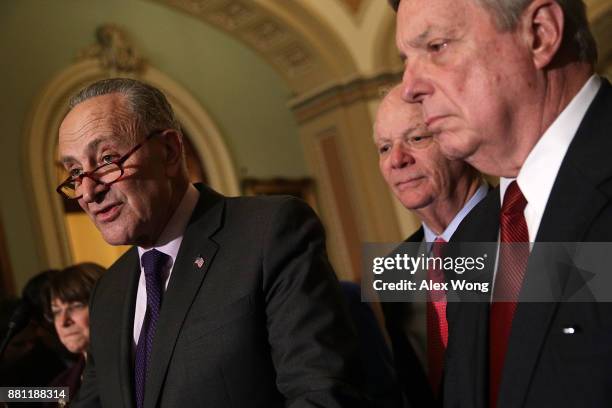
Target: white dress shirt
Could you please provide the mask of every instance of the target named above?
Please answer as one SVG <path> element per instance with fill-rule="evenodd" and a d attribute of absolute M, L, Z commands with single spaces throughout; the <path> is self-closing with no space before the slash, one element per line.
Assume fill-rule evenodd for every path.
<path fill-rule="evenodd" d="M 469 200 L 465 204 L 448 225 L 441 235 L 437 235 L 424 223 L 422 223 L 424 234 L 424 238 L 428 246 L 428 254 L 431 250 L 431 247 L 436 238 L 441 238 L 446 242 L 450 242 L 452 236 L 462 221 L 479 202 L 486 197 L 489 188 L 487 183 L 483 181 L 479 187 Z"/>
<path fill-rule="evenodd" d="M 199 198 L 199 192 L 194 186 L 190 184 L 180 203 L 175 212 L 161 234 L 159 240 L 153 248 L 146 249 L 138 247 L 139 262 L 144 253 L 151 249 L 155 249 L 169 256 L 170 259 L 164 271 L 163 280 L 164 292 L 167 288 L 176 258 L 183 238 L 183 234 L 194 210 Z M 143 323 L 147 306 L 147 299 L 145 278 L 143 266 L 140 265 L 141 272 L 138 285 L 134 317 L 133 337 L 134 341 L 133 346 L 134 351 L 139 338 Z"/>

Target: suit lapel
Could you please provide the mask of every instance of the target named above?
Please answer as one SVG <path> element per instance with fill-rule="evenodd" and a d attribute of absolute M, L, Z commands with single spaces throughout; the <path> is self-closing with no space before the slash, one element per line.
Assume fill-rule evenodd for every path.
<path fill-rule="evenodd" d="M 183 239 L 173 270 L 168 287 L 164 295 L 155 337 L 153 343 L 152 353 L 146 381 L 144 407 L 155 407 L 159 398 L 177 339 L 185 318 L 203 282 L 209 268 L 218 249 L 218 245 L 210 238 L 220 226 L 225 203 L 223 197 L 204 187 L 200 190 L 201 195 L 191 220 L 184 234 Z"/>
<path fill-rule="evenodd" d="M 133 333 L 134 313 L 138 283 L 140 274 L 137 249 L 134 246 L 126 255 L 121 265 L 117 265 L 121 274 L 127 277 L 127 295 L 124 299 L 121 316 L 121 326 L 119 340 L 119 351 L 115 358 L 118 358 L 119 376 L 121 387 L 121 395 L 125 408 L 135 406 L 133 382 L 133 367 L 132 363 L 133 357 L 132 349 L 133 341 Z"/>
<path fill-rule="evenodd" d="M 612 139 L 609 132 L 612 127 L 612 92 L 609 82 L 605 81 L 586 114 L 573 140 L 563 161 L 552 190 L 536 238 L 536 242 L 580 242 L 587 239 L 588 230 L 604 206 L 609 205 L 609 196 L 599 188 L 612 177 L 612 162 L 609 158 L 609 153 L 612 149 Z M 544 303 L 518 303 L 513 324 L 500 392 L 500 407 L 508 407 L 521 406 L 526 396 L 529 385 L 553 317 L 558 307 L 558 301 Z M 546 267 L 546 271 L 553 271 L 556 276 L 545 276 L 540 267 L 534 267 L 533 258 L 537 259 L 538 249 L 536 245 L 530 258 L 523 288 L 544 287 L 550 279 L 559 283 L 559 287 L 563 288 L 568 275 L 555 266 Z"/>

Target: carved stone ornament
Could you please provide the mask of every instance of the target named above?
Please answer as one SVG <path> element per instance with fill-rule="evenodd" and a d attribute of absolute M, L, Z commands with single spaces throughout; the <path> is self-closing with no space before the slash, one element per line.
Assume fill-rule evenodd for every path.
<path fill-rule="evenodd" d="M 102 68 L 114 72 L 133 73 L 140 72 L 144 67 L 145 61 L 136 50 L 134 46 L 130 41 L 125 31 L 117 25 L 108 23 L 98 27 L 95 33 L 96 39 L 96 43 L 87 47 L 79 53 L 77 59 L 82 59 L 95 58 L 99 60 Z"/>

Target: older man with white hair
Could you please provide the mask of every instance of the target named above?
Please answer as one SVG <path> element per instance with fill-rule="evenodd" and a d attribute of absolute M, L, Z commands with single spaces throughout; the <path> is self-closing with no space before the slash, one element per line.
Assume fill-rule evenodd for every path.
<path fill-rule="evenodd" d="M 612 406 L 612 347 L 612 304 L 603 302 L 560 302 L 571 296 L 569 283 L 582 278 L 576 270 L 569 270 L 554 258 L 546 274 L 532 262 L 540 252 L 527 246 L 524 256 L 511 256 L 510 246 L 530 242 L 612 242 L 612 161 L 608 158 L 612 147 L 612 88 L 609 82 L 593 73 L 597 48 L 588 26 L 584 2 L 577 0 L 393 0 L 397 13 L 396 44 L 405 63 L 401 94 L 404 101 L 422 108 L 428 129 L 436 133 L 441 149 L 448 157 L 464 159 L 482 172 L 502 177 L 500 187 L 469 215 L 453 239 L 468 241 L 500 241 L 498 257 L 491 277 L 494 289 L 490 303 L 451 305 L 448 310 L 450 333 L 444 388 L 446 405 L 454 407 L 595 407 Z M 536 303 L 519 302 L 534 283 L 547 279 L 559 290 L 558 299 Z"/>

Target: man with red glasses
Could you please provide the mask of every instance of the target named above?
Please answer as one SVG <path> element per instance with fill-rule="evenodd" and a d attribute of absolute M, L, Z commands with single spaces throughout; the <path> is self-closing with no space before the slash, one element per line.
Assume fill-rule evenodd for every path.
<path fill-rule="evenodd" d="M 358 386 L 359 368 L 356 364 L 356 342 L 334 273 L 326 259 L 323 229 L 311 208 L 294 198 L 226 198 L 204 186 L 192 186 L 188 180 L 180 127 L 163 93 L 152 87 L 131 79 L 109 79 L 92 84 L 74 96 L 59 132 L 59 154 L 68 176 L 57 191 L 80 204 L 110 245 L 135 245 L 112 266 L 93 291 L 90 307 L 91 342 L 83 385 L 74 406 L 135 407 L 241 406 L 269 408 L 290 406 L 359 407 L 362 403 Z"/>

